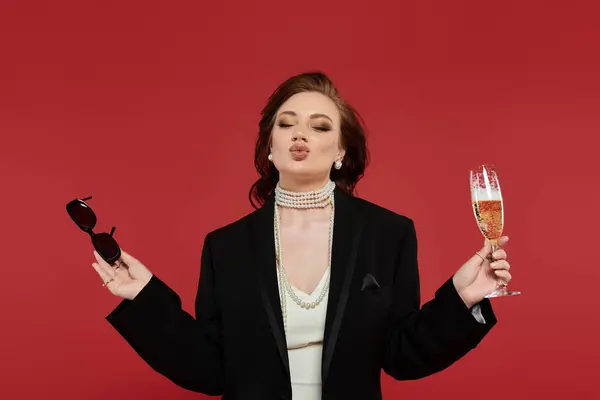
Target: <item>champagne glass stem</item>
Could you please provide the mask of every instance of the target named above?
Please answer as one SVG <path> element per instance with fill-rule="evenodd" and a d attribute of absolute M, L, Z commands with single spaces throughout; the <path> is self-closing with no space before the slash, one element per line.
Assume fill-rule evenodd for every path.
<path fill-rule="evenodd" d="M 497 284 L 496 289 L 492 292 L 485 296 L 486 298 L 490 298 L 506 296 L 520 295 L 520 291 L 512 291 L 507 288 L 507 283 L 502 280 L 501 278 L 497 278 Z M 499 249 L 499 247 L 496 240 L 490 240 L 492 247 L 492 254 Z M 493 258 L 491 254 L 489 256 L 490 262 L 493 262 Z"/>
<path fill-rule="evenodd" d="M 497 239 L 492 239 L 494 240 L 490 240 L 492 247 L 492 251 L 490 255 L 490 262 L 494 262 L 494 260 L 492 254 L 498 250 L 500 248 L 498 244 Z M 507 285 L 508 284 L 501 279 L 502 278 L 497 278 L 497 290 L 505 289 Z"/>

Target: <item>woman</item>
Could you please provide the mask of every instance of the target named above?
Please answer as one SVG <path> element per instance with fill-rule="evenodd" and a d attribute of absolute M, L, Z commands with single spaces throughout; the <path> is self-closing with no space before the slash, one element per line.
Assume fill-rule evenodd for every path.
<path fill-rule="evenodd" d="M 262 112 L 254 162 L 261 178 L 252 186 L 250 197 L 257 210 L 235 222 L 207 234 L 203 245 L 200 280 L 196 301 L 196 319 L 182 310 L 179 296 L 135 258 L 123 251 L 124 268 L 113 268 L 97 255 L 94 267 L 112 293 L 125 299 L 107 318 L 130 345 L 154 369 L 183 388 L 211 395 L 224 395 L 222 399 L 381 399 L 380 369 L 398 380 L 419 379 L 448 367 L 477 345 L 496 322 L 490 303 L 484 296 L 495 288 L 497 277 L 507 282 L 511 279 L 504 249 L 492 253 L 488 242 L 436 291 L 436 297 L 420 308 L 416 234 L 412 220 L 354 196 L 353 189 L 365 170 L 367 155 L 364 132 L 353 109 L 341 99 L 329 78 L 319 72 L 293 76 L 276 89 Z"/>

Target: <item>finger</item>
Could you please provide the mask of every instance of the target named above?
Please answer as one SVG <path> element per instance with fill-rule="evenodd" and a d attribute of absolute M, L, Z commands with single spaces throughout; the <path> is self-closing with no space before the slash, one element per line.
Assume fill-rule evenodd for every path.
<path fill-rule="evenodd" d="M 496 260 L 502 260 L 507 258 L 507 256 L 506 252 L 502 249 L 498 250 L 497 250 L 493 253 L 492 254 L 493 259 Z"/>
<path fill-rule="evenodd" d="M 491 252 L 492 248 L 491 243 L 490 241 L 486 239 L 483 247 L 474 254 L 469 261 L 478 265 L 482 264 L 487 258 Z"/>
<path fill-rule="evenodd" d="M 131 278 L 146 281 L 150 278 L 151 274 L 147 267 L 134 257 L 127 252 L 121 251 L 123 261 L 127 264 L 127 270 Z"/>
<path fill-rule="evenodd" d="M 140 261 L 133 257 L 133 256 L 126 252 L 121 249 L 121 258 L 126 265 L 129 266 L 134 265 L 132 264 L 140 263 Z"/>
<path fill-rule="evenodd" d="M 94 256 L 101 269 L 110 277 L 114 276 L 115 272 L 114 267 L 113 267 L 109 264 L 95 251 L 94 252 Z"/>
<path fill-rule="evenodd" d="M 114 271 L 118 271 L 122 269 L 125 270 L 129 269 L 128 268 L 128 266 L 121 258 L 117 260 L 116 260 L 115 264 L 116 266 L 114 269 Z"/>
<path fill-rule="evenodd" d="M 509 270 L 510 268 L 510 264 L 505 260 L 499 260 L 501 261 L 497 261 L 490 264 L 490 267 L 495 270 Z"/>
<path fill-rule="evenodd" d="M 118 265 L 114 267 L 106 262 L 95 250 L 94 255 L 97 261 L 98 269 L 102 271 L 102 275 L 104 282 L 111 282 L 119 278 L 122 280 L 126 280 L 129 276 L 128 269 L 119 265 L 122 263 L 117 263 Z"/>
<path fill-rule="evenodd" d="M 502 247 L 509 241 L 509 237 L 507 236 L 503 236 L 499 238 L 497 242 L 497 246 L 500 248 Z"/>
<path fill-rule="evenodd" d="M 512 279 L 512 275 L 506 270 L 498 270 L 494 271 L 494 273 L 497 277 L 501 279 L 506 283 L 507 283 Z"/>
<path fill-rule="evenodd" d="M 111 276 L 108 271 L 107 271 L 103 268 L 97 263 L 92 263 L 93 268 L 94 268 L 102 280 L 105 286 L 106 285 L 110 283 L 114 280 L 114 276 Z"/>
<path fill-rule="evenodd" d="M 97 251 L 94 251 L 94 257 L 95 257 L 97 262 L 102 266 L 112 269 L 116 268 L 117 265 L 113 265 L 109 264 L 101 257 Z"/>

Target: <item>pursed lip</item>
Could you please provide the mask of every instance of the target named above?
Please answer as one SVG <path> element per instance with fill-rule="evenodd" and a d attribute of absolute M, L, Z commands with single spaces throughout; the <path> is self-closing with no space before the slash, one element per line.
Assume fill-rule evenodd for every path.
<path fill-rule="evenodd" d="M 300 152 L 305 151 L 303 152 L 308 152 L 310 151 L 308 147 L 304 144 L 298 143 L 294 143 L 289 149 L 290 152 Z"/>

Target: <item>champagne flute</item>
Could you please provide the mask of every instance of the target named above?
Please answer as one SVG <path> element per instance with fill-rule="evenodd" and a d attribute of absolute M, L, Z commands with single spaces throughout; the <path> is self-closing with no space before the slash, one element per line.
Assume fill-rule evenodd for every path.
<path fill-rule="evenodd" d="M 503 200 L 498 177 L 495 167 L 492 165 L 480 165 L 475 169 L 470 171 L 470 179 L 471 197 L 474 214 L 480 230 L 484 237 L 490 241 L 492 245 L 492 253 L 498 249 L 498 239 L 501 237 L 504 226 Z M 502 279 L 498 279 L 498 283 L 496 289 L 484 297 L 491 298 L 505 296 L 519 295 L 520 292 L 507 290 L 507 285 Z"/>

